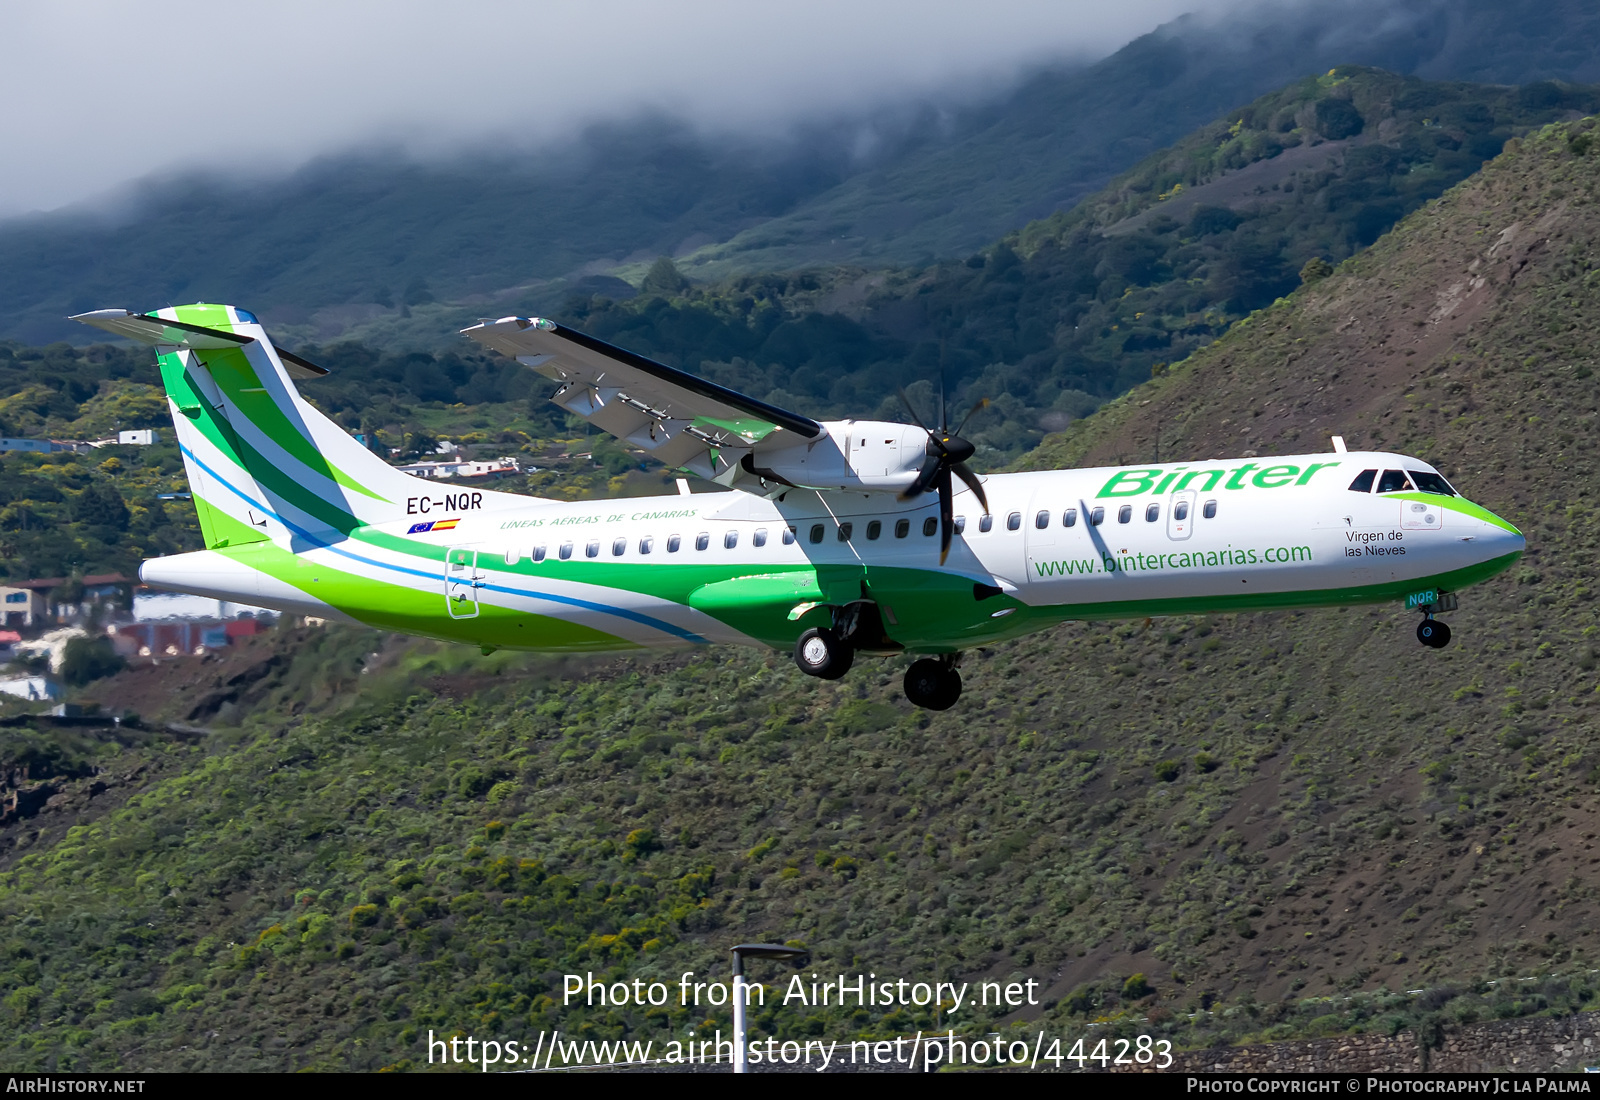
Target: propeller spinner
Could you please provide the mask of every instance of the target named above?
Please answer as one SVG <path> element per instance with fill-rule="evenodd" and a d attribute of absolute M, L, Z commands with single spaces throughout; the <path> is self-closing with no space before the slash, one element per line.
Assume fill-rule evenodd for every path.
<path fill-rule="evenodd" d="M 987 515 L 989 510 L 984 490 L 978 477 L 965 463 L 975 452 L 975 446 L 959 434 L 974 414 L 989 404 L 987 397 L 976 403 L 953 433 L 949 428 L 941 397 L 941 425 L 937 431 L 923 423 L 902 387 L 898 393 L 912 419 L 929 434 L 925 461 L 915 481 L 897 497 L 904 502 L 932 489 L 937 490 L 940 507 L 941 541 L 940 565 L 946 561 L 954 532 L 952 474 L 961 479 L 973 492 Z"/>

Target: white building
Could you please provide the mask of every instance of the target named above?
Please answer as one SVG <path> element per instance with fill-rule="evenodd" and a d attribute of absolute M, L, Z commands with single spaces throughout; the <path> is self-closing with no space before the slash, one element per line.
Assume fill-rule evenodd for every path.
<path fill-rule="evenodd" d="M 44 676 L 31 676 L 0 681 L 0 692 L 31 701 L 54 701 L 60 698 L 62 688 L 53 680 Z"/>

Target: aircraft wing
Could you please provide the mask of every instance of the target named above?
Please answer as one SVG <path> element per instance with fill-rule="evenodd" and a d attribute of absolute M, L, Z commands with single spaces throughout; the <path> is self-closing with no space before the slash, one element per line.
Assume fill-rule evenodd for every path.
<path fill-rule="evenodd" d="M 532 368 L 561 384 L 552 399 L 557 405 L 630 444 L 642 448 L 664 464 L 728 483 L 736 477 L 740 461 L 747 455 L 783 443 L 821 438 L 826 432 L 820 423 L 628 351 L 547 319 L 511 317 L 485 321 L 462 331 L 465 335 Z"/>

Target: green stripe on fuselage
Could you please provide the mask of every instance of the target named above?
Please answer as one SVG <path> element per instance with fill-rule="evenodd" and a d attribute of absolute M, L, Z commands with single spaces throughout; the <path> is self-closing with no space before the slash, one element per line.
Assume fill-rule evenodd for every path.
<path fill-rule="evenodd" d="M 482 646 L 570 652 L 603 651 L 638 648 L 634 642 L 588 626 L 483 602 L 474 618 L 451 618 L 446 609 L 443 567 L 439 571 L 436 590 L 396 584 L 310 560 L 268 542 L 217 550 L 235 561 L 293 587 L 367 625 L 378 628 Z"/>
<path fill-rule="evenodd" d="M 1500 528 L 1510 533 L 1520 535 L 1520 531 L 1511 524 L 1492 512 L 1462 497 L 1451 497 L 1438 494 L 1415 492 L 1399 492 L 1383 495 L 1389 499 L 1421 502 L 1430 506 L 1472 517 Z"/>

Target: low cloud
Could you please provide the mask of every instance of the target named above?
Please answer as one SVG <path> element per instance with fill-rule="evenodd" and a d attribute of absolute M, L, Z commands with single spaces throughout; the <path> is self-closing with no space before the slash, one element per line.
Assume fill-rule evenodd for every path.
<path fill-rule="evenodd" d="M 71 205 L 153 172 L 203 168 L 251 175 L 286 172 L 316 155 L 378 146 L 428 158 L 483 145 L 528 150 L 600 120 L 648 111 L 677 116 L 708 132 L 779 133 L 803 119 L 854 115 L 910 99 L 961 100 L 1001 90 L 1030 68 L 1061 58 L 1097 58 L 1184 12 L 1220 10 L 1229 0 L 993 0 L 986 4 L 829 0 L 777 7 L 728 2 L 669 4 L 639 0 L 587 0 L 581 3 L 300 2 L 246 5 L 160 0 L 138 3 L 22 1 L 0 11 L 0 31 L 8 48 L 0 88 L 8 108 L 0 122 L 8 169 L 0 179 L 0 215 Z"/>

